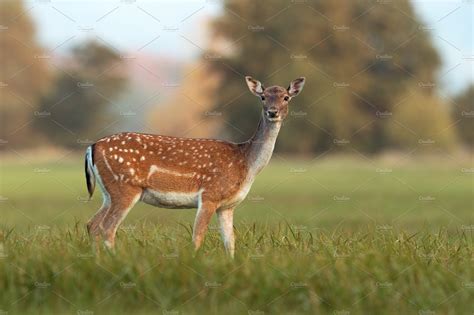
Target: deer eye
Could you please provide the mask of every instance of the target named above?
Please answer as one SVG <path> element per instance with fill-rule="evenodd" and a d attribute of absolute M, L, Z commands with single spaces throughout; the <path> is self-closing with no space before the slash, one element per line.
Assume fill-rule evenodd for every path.
<path fill-rule="evenodd" d="M 265 96 L 262 95 L 261 98 L 262 102 L 263 101 L 265 100 Z"/>
<path fill-rule="evenodd" d="M 289 96 L 285 96 L 284 99 L 286 101 L 290 100 L 289 99 Z"/>

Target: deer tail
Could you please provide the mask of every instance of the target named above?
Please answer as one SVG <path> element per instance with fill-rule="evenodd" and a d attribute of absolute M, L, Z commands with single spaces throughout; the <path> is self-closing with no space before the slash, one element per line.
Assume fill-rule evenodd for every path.
<path fill-rule="evenodd" d="M 96 178 L 94 170 L 94 150 L 95 144 L 93 144 L 87 148 L 85 156 L 85 170 L 86 182 L 89 195 L 90 200 L 92 196 L 94 191 L 96 182 Z"/>

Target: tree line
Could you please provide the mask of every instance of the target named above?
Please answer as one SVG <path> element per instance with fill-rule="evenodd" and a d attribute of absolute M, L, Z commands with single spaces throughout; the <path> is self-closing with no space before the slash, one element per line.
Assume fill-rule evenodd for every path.
<path fill-rule="evenodd" d="M 412 150 L 418 148 L 452 149 L 461 145 L 473 149 L 474 86 L 449 99 L 439 97 L 438 76 L 441 62 L 428 31 L 416 15 L 410 0 L 391 2 L 365 0 L 345 2 L 336 1 L 294 2 L 274 0 L 271 6 L 261 1 L 242 0 L 238 1 L 224 1 L 221 14 L 211 21 L 212 37 L 208 49 L 200 59 L 207 66 L 198 72 L 202 81 L 207 73 L 215 79 L 205 92 L 206 111 L 221 119 L 219 126 L 212 125 L 212 130 L 218 130 L 216 136 L 238 141 L 247 139 L 254 131 L 260 110 L 259 102 L 247 91 L 243 76 L 251 75 L 266 84 L 282 85 L 299 76 L 308 78 L 305 90 L 290 106 L 290 113 L 277 144 L 277 151 L 305 154 L 319 152 L 353 150 L 370 153 L 389 149 Z M 120 53 L 94 40 L 76 44 L 67 56 L 58 57 L 40 47 L 36 39 L 35 26 L 22 1 L 7 0 L 0 3 L 0 61 L 0 96 L 0 149 L 36 147 L 40 144 L 77 148 L 84 142 L 93 141 L 108 131 L 104 127 L 113 123 L 117 112 L 114 105 L 127 85 L 128 74 L 122 65 Z M 167 120 L 179 119 L 175 111 L 166 111 Z M 196 86 L 196 82 L 184 80 L 183 86 Z M 160 109 L 149 114 L 160 118 Z M 198 107 L 189 113 L 199 117 Z M 182 111 L 175 101 L 171 107 Z M 200 88 L 195 91 L 197 100 Z"/>

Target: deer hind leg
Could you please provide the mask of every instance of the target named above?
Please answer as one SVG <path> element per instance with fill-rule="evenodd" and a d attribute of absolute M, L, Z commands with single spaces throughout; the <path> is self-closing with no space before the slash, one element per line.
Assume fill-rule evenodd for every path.
<path fill-rule="evenodd" d="M 115 193 L 111 193 L 111 201 L 110 206 L 103 218 L 100 225 L 104 237 L 105 245 L 110 248 L 113 248 L 115 243 L 115 235 L 120 224 L 134 205 L 138 202 L 142 192 L 141 188 L 129 186 L 121 186 Z"/>
<path fill-rule="evenodd" d="M 95 237 L 96 241 L 98 241 L 98 239 L 102 233 L 101 224 L 110 207 L 111 203 L 111 198 L 109 193 L 104 186 L 101 179 L 99 175 L 96 175 L 98 179 L 99 186 L 102 193 L 103 203 L 101 207 L 93 217 L 88 221 L 87 226 L 87 230 L 90 236 Z"/>
<path fill-rule="evenodd" d="M 97 212 L 88 222 L 87 225 L 87 230 L 89 234 L 91 237 L 95 237 L 97 239 L 102 234 L 101 227 L 101 223 L 110 207 L 110 202 L 108 203 L 104 202 L 100 209 Z"/>
<path fill-rule="evenodd" d="M 217 212 L 221 235 L 227 254 L 229 254 L 231 258 L 234 258 L 235 246 L 235 239 L 233 227 L 233 220 L 234 208 L 229 208 L 227 209 L 219 209 Z"/>
<path fill-rule="evenodd" d="M 200 199 L 199 204 L 194 224 L 193 233 L 193 240 L 195 251 L 197 251 L 201 246 L 204 240 L 207 229 L 212 216 L 216 210 L 216 206 L 213 202 L 203 201 L 201 196 Z"/>

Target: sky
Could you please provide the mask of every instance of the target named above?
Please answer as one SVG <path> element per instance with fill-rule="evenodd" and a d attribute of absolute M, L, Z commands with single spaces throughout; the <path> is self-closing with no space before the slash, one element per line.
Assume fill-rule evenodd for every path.
<path fill-rule="evenodd" d="M 85 0 L 65 0 L 61 1 L 49 0 L 27 0 L 26 6 L 38 26 L 38 38 L 45 47 L 59 53 L 64 52 L 74 44 L 87 38 L 96 38 L 112 48 L 128 55 L 143 52 L 186 60 L 196 58 L 208 44 L 208 19 L 221 13 L 220 0 L 163 0 L 147 1 L 125 0 L 103 0 L 99 1 Z M 474 20 L 474 0 L 419 0 L 413 2 L 416 12 L 426 24 L 426 28 L 431 33 L 434 44 L 440 53 L 443 65 L 439 74 L 441 91 L 450 94 L 455 94 L 474 82 Z"/>

